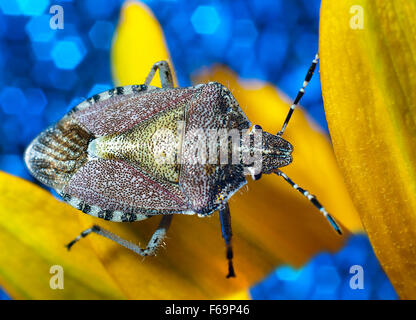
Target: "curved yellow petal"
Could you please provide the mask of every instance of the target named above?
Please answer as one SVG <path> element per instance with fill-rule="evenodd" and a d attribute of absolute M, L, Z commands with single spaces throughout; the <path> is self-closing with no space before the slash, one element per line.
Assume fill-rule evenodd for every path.
<path fill-rule="evenodd" d="M 142 84 L 154 63 L 161 60 L 171 61 L 166 45 L 161 27 L 148 7 L 139 2 L 133 1 L 126 1 L 122 8 L 118 26 L 114 37 L 111 54 L 112 64 L 112 73 L 115 84 L 120 85 Z M 160 87 L 160 81 L 157 74 L 151 83 L 152 85 Z"/>
<path fill-rule="evenodd" d="M 64 246 L 79 233 L 82 228 L 76 215 L 76 211 L 65 204 L 53 198 L 48 192 L 33 184 L 22 179 L 0 172 L 0 284 L 13 299 L 121 299 L 125 296 L 108 274 L 90 246 L 86 243 L 69 253 Z M 50 284 L 51 277 L 56 273 L 50 274 L 50 268 L 55 265 L 62 266 L 64 275 L 63 280 L 64 289 L 51 289 Z"/>
<path fill-rule="evenodd" d="M 321 74 L 325 109 L 335 152 L 350 192 L 378 258 L 401 298 L 416 298 L 416 138 L 416 112 L 415 108 L 416 94 L 416 2 L 404 0 L 390 1 L 375 1 L 353 0 L 341 1 L 323 0 L 321 10 L 320 40 Z"/>

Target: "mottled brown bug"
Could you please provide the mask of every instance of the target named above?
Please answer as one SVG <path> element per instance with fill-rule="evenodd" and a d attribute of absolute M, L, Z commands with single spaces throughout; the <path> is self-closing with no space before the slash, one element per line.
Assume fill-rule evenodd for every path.
<path fill-rule="evenodd" d="M 226 255 L 230 265 L 227 277 L 235 276 L 232 262 L 233 254 L 231 246 L 231 220 L 227 200 L 246 183 L 245 174 L 259 180 L 261 174 L 275 173 L 304 195 L 321 211 L 338 233 L 342 233 L 335 221 L 312 194 L 298 186 L 278 168 L 291 164 L 292 145 L 281 137 L 316 67 L 318 56 L 316 56 L 306 76 L 304 83 L 290 109 L 281 131 L 276 135 L 262 131 L 260 126 L 253 127 L 228 89 L 221 84 L 213 82 L 186 88 L 174 88 L 169 63 L 162 61 L 154 64 L 144 84 L 120 87 L 95 95 L 76 106 L 57 123 L 44 131 L 29 145 L 25 153 L 25 162 L 33 176 L 46 185 L 56 190 L 66 202 L 85 213 L 100 218 L 117 222 L 132 222 L 146 219 L 155 215 L 163 215 L 160 224 L 148 243 L 147 247 L 143 249 L 96 225 L 84 231 L 67 245 L 68 249 L 81 238 L 93 232 L 110 239 L 143 256 L 153 254 L 163 241 L 174 214 L 196 214 L 205 217 L 219 210 L 223 238 L 227 246 Z M 163 88 L 152 87 L 150 83 L 158 69 Z M 195 147 L 201 140 L 210 146 L 209 162 L 205 149 Z M 260 168 L 254 168 L 255 154 L 259 155 Z M 225 151 L 225 163 L 222 153 L 218 156 L 218 150 Z M 217 135 L 212 140 L 212 131 Z M 230 132 L 235 133 L 232 138 Z"/>

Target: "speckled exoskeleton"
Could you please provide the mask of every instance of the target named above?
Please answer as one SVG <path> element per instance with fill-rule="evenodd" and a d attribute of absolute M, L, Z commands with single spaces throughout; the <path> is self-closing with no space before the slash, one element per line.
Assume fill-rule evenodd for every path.
<path fill-rule="evenodd" d="M 231 223 L 228 199 L 246 183 L 246 174 L 258 180 L 262 174 L 275 173 L 310 200 L 323 214 L 337 231 L 342 233 L 335 221 L 313 195 L 298 186 L 278 168 L 291 164 L 292 145 L 281 137 L 297 104 L 301 98 L 317 64 L 317 55 L 308 72 L 302 87 L 290 109 L 281 131 L 275 135 L 262 131 L 260 126 L 252 126 L 229 90 L 221 84 L 213 82 L 186 88 L 174 88 L 171 71 L 167 62 L 161 61 L 154 64 L 144 84 L 120 87 L 95 95 L 76 106 L 57 123 L 44 131 L 29 145 L 25 153 L 25 161 L 32 175 L 41 182 L 57 191 L 65 202 L 87 214 L 100 218 L 117 222 L 132 222 L 146 219 L 156 215 L 163 215 L 160 224 L 145 248 L 141 248 L 96 225 L 84 231 L 67 245 L 68 250 L 77 241 L 92 232 L 110 239 L 143 256 L 153 254 L 162 243 L 174 214 L 197 214 L 202 217 L 219 212 L 229 269 L 227 277 L 235 276 L 232 262 L 233 254 L 231 246 Z M 238 161 L 223 163 L 215 155 L 213 160 L 188 161 L 195 156 L 195 136 L 186 134 L 192 131 L 202 133 L 226 128 L 226 155 L 235 152 L 248 155 L 260 154 L 261 170 L 256 172 L 244 156 L 237 157 Z M 242 135 L 237 137 L 237 143 L 232 146 L 227 134 L 230 130 L 246 133 L 244 144 Z M 158 69 L 162 88 L 152 87 L 150 83 Z M 256 133 L 261 142 L 257 146 L 253 143 Z M 213 140 L 214 147 L 220 147 L 220 140 Z"/>

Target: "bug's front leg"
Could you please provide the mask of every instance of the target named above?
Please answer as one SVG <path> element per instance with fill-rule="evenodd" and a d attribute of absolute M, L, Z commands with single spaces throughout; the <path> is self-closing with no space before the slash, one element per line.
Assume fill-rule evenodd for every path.
<path fill-rule="evenodd" d="M 228 277 L 226 278 L 235 277 L 235 274 L 233 266 L 233 252 L 231 244 L 232 233 L 231 224 L 231 218 L 228 203 L 225 203 L 224 207 L 223 208 L 219 210 L 220 222 L 221 220 L 222 235 L 224 239 L 226 246 L 226 256 L 228 260 L 228 273 L 226 277 Z"/>
<path fill-rule="evenodd" d="M 111 232 L 106 230 L 99 226 L 95 225 L 88 229 L 84 231 L 76 238 L 66 245 L 67 249 L 70 250 L 73 245 L 82 238 L 86 237 L 89 233 L 95 233 L 111 240 L 129 249 L 142 256 L 153 255 L 161 244 L 162 244 L 171 223 L 173 215 L 164 215 L 161 220 L 160 224 L 152 236 L 145 249 L 141 248 L 135 244 L 124 239 Z"/>
<path fill-rule="evenodd" d="M 158 69 L 159 71 L 159 75 L 161 82 L 162 89 L 163 88 L 173 88 L 174 86 L 173 82 L 173 78 L 171 70 L 167 61 L 159 61 L 154 64 L 151 69 L 147 77 L 146 78 L 145 83 L 146 85 L 150 85 L 150 83 L 154 77 L 155 74 Z"/>

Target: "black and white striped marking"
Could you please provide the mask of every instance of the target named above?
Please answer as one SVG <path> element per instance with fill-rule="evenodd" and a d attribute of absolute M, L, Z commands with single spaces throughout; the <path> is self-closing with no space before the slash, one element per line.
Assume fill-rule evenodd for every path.
<path fill-rule="evenodd" d="M 67 114 L 68 115 L 78 111 L 83 110 L 100 101 L 104 101 L 118 95 L 126 95 L 135 93 L 136 94 L 145 91 L 154 89 L 154 87 L 148 86 L 144 84 L 139 85 L 132 85 L 113 88 L 88 98 L 70 110 Z"/>
<path fill-rule="evenodd" d="M 297 95 L 290 108 L 281 130 L 279 131 L 277 135 L 281 136 L 285 130 L 290 120 L 294 110 L 303 96 L 305 92 L 305 89 L 312 77 L 316 67 L 319 57 L 317 53 L 315 57 L 315 58 L 312 62 L 311 66 L 309 68 L 302 86 Z"/>
<path fill-rule="evenodd" d="M 278 176 L 279 176 L 283 177 L 294 189 L 298 191 L 302 194 L 324 215 L 335 230 L 341 235 L 342 233 L 341 229 L 338 225 L 335 220 L 326 210 L 320 203 L 316 198 L 315 196 L 311 194 L 306 190 L 300 187 L 291 180 L 286 174 L 279 170 L 275 172 Z"/>
<path fill-rule="evenodd" d="M 116 222 L 131 222 L 144 220 L 148 218 L 149 215 L 128 213 L 120 211 L 105 210 L 97 206 L 88 204 L 82 200 L 78 198 L 71 196 L 67 194 L 62 194 L 62 199 L 73 207 L 83 212 L 92 216 L 100 218 L 106 220 Z"/>
<path fill-rule="evenodd" d="M 66 245 L 67 250 L 70 250 L 73 245 L 81 239 L 85 237 L 92 232 L 98 232 L 100 228 L 98 226 L 94 225 L 94 226 L 84 231 L 78 236 L 76 238 Z"/>

